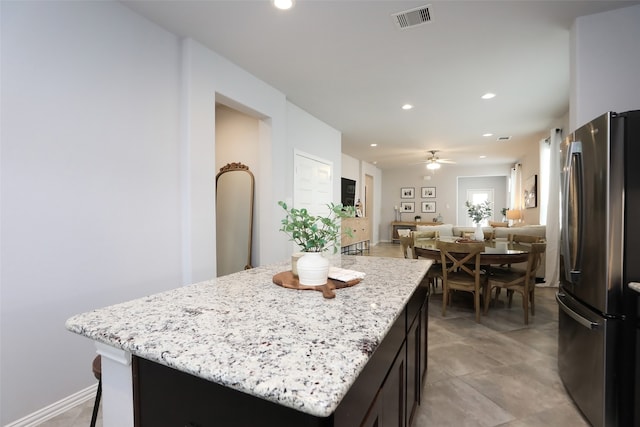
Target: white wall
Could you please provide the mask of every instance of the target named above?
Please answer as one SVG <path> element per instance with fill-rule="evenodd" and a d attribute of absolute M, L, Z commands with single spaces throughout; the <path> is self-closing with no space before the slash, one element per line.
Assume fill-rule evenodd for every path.
<path fill-rule="evenodd" d="M 180 46 L 176 37 L 112 2 L 2 2 L 2 86 L 1 349 L 1 425 L 5 424 L 95 383 L 90 366 L 95 351 L 90 341 L 65 331 L 65 320 L 76 313 L 175 287 L 181 284 L 180 173 L 179 166 Z"/>
<path fill-rule="evenodd" d="M 341 150 L 341 133 L 333 128 L 315 118 L 305 111 L 293 104 L 287 103 L 287 117 L 288 121 L 287 132 L 287 140 L 291 150 L 287 154 L 287 160 L 292 166 L 293 162 L 293 148 L 297 149 L 303 152 L 327 161 L 331 162 L 333 166 L 333 203 L 340 203 L 342 159 Z M 290 174 L 287 178 L 288 185 L 286 189 L 288 198 L 293 198 L 293 167 L 288 167 Z"/>
<path fill-rule="evenodd" d="M 628 110 L 640 109 L 640 83 L 638 78 L 640 64 L 640 5 L 633 6 L 578 18 L 574 24 L 571 35 L 572 51 L 570 72 L 571 72 L 570 132 L 608 111 L 624 112 Z"/>
<path fill-rule="evenodd" d="M 361 189 L 360 174 L 361 170 L 360 165 L 361 161 L 360 160 L 344 154 L 342 154 L 342 177 L 354 180 L 356 181 L 356 199 L 361 197 L 360 187 Z"/>
<path fill-rule="evenodd" d="M 224 97 L 262 117 L 258 130 L 256 196 L 258 257 L 261 264 L 286 259 L 291 251 L 285 234 L 278 232 L 281 216 L 277 202 L 292 193 L 291 173 L 294 147 L 330 159 L 340 171 L 340 133 L 288 103 L 284 95 L 193 40 L 183 41 L 116 2 L 2 2 L 2 78 L 1 333 L 1 371 L 0 424 L 5 425 L 96 383 L 89 367 L 95 351 L 90 341 L 65 331 L 64 321 L 74 314 L 215 276 L 215 100 Z M 339 179 L 335 179 L 335 192 L 339 196 Z M 287 135 L 302 137 L 287 142 Z"/>

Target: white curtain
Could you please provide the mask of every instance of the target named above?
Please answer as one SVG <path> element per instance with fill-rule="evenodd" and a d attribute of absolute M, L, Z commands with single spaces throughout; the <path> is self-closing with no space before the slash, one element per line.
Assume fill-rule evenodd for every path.
<path fill-rule="evenodd" d="M 546 214 L 546 236 L 547 244 L 545 258 L 545 286 L 557 287 L 559 283 L 559 256 L 560 234 L 560 178 L 561 174 L 560 155 L 560 145 L 562 138 L 562 129 L 552 129 L 548 141 L 548 158 L 548 174 L 547 183 L 544 184 L 548 191 L 540 195 L 545 198 Z M 541 163 L 546 161 L 541 154 Z M 541 165 L 540 171 L 543 172 L 543 166 Z"/>
<path fill-rule="evenodd" d="M 511 194 L 510 209 L 523 210 L 522 195 L 522 164 L 515 164 L 511 171 Z"/>

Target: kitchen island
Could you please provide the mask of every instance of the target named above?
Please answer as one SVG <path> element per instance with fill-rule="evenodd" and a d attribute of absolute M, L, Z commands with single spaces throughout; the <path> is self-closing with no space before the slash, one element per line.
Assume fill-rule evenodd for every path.
<path fill-rule="evenodd" d="M 431 264 L 429 260 L 343 256 L 338 259 L 341 267 L 366 273 L 365 280 L 354 286 L 337 290 L 335 299 L 323 299 L 321 292 L 286 289 L 271 283 L 274 274 L 290 269 L 286 262 L 256 268 L 74 316 L 65 323 L 69 330 L 94 340 L 102 357 L 103 393 L 103 422 L 105 427 L 152 426 L 262 425 L 305 426 L 409 425 L 419 399 L 426 368 L 427 300 L 428 287 L 423 279 Z"/>

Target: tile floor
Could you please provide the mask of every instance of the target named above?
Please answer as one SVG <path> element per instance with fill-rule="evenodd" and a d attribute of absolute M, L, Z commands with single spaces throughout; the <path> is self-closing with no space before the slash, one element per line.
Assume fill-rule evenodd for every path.
<path fill-rule="evenodd" d="M 536 315 L 532 317 L 528 326 L 524 326 L 520 300 L 514 297 L 513 307 L 509 310 L 501 300 L 497 308 L 492 307 L 479 325 L 474 321 L 472 303 L 462 295 L 455 298 L 445 317 L 441 316 L 442 298 L 440 287 L 430 299 L 428 339 L 428 373 L 421 404 L 415 416 L 413 427 L 477 426 L 482 427 L 532 427 L 589 426 L 567 394 L 558 376 L 556 364 L 557 338 L 557 307 L 554 299 L 555 289 L 539 288 L 536 293 Z M 92 400 L 40 425 L 47 427 L 85 427 L 89 425 L 93 403 Z M 383 256 L 402 257 L 399 244 L 382 243 L 371 248 L 370 256 Z M 100 419 L 97 426 L 103 426 Z"/>

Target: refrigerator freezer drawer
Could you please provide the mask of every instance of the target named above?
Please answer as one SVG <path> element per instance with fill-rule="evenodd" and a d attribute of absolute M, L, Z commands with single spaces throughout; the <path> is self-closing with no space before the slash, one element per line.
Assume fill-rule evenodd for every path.
<path fill-rule="evenodd" d="M 605 318 L 582 305 L 561 290 L 555 295 L 559 306 L 558 367 L 560 376 L 567 390 L 580 410 L 594 427 L 618 427 L 619 418 L 615 356 L 616 339 L 619 327 L 619 321 Z"/>

